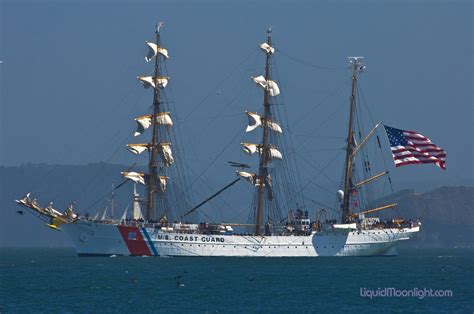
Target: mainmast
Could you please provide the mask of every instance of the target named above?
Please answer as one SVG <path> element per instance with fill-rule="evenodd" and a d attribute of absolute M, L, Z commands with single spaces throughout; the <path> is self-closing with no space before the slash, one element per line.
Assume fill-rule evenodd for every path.
<path fill-rule="evenodd" d="M 237 175 L 252 184 L 257 188 L 256 221 L 255 235 L 262 235 L 264 202 L 266 192 L 269 200 L 273 198 L 271 189 L 272 179 L 268 164 L 274 159 L 282 159 L 283 156 L 274 143 L 270 143 L 271 139 L 271 132 L 278 133 L 282 133 L 282 128 L 276 121 L 272 120 L 271 103 L 271 97 L 275 97 L 279 95 L 280 91 L 277 83 L 271 79 L 271 55 L 276 51 L 272 46 L 271 29 L 267 30 L 267 41 L 263 43 L 259 46 L 266 56 L 264 75 L 251 78 L 255 83 L 262 88 L 264 92 L 263 105 L 263 113 L 261 116 L 259 113 L 246 111 L 247 116 L 249 123 L 245 132 L 250 132 L 260 127 L 263 129 L 263 133 L 261 142 L 257 144 L 247 143 L 241 143 L 243 151 L 250 155 L 256 153 L 260 154 L 259 163 L 259 168 L 256 174 L 243 171 L 237 171 Z M 268 221 L 271 216 L 268 215 Z"/>
<path fill-rule="evenodd" d="M 157 117 L 159 112 L 160 104 L 160 92 L 159 88 L 154 88 L 153 101 L 153 112 L 151 120 L 152 126 L 152 137 L 149 149 L 149 161 L 148 165 L 149 173 L 149 178 L 147 200 L 146 216 L 146 220 L 150 220 L 153 219 L 153 212 L 155 200 L 156 185 L 158 161 L 157 162 L 158 148 L 157 144 L 158 142 L 158 136 Z M 160 76 L 159 55 L 155 59 L 154 74 L 154 78 L 159 78 Z M 160 26 L 156 26 L 156 44 L 159 48 L 161 46 L 160 39 Z"/>
<path fill-rule="evenodd" d="M 350 100 L 350 106 L 349 125 L 347 139 L 345 166 L 344 177 L 344 193 L 343 202 L 341 207 L 342 211 L 341 223 L 348 223 L 351 221 L 350 202 L 350 197 L 353 191 L 352 174 L 352 170 L 353 164 L 355 143 L 354 134 L 354 124 L 356 101 L 356 93 L 357 75 L 364 70 L 365 66 L 363 64 L 363 57 L 349 57 L 349 67 L 352 71 L 352 90 Z"/>
<path fill-rule="evenodd" d="M 268 127 L 263 127 L 263 132 L 261 147 L 261 152 L 259 164 L 259 169 L 258 180 L 260 183 L 258 187 L 258 196 L 256 224 L 256 228 L 255 235 L 261 235 L 261 228 L 263 223 L 262 219 L 263 213 L 263 201 L 266 185 L 266 179 L 268 174 L 267 167 L 267 163 L 270 152 L 269 151 L 269 133 Z M 264 98 L 263 102 L 264 110 L 263 121 L 269 121 L 271 116 L 271 111 L 269 101 L 269 91 L 266 87 L 264 90 Z M 265 72 L 264 77 L 267 82 L 270 80 L 270 57 L 272 53 L 271 51 L 266 52 Z M 267 31 L 267 44 L 270 48 L 272 46 L 271 37 L 271 27 Z"/>

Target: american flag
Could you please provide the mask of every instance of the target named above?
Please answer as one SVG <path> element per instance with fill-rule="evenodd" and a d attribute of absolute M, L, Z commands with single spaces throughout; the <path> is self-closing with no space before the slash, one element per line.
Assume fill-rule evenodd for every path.
<path fill-rule="evenodd" d="M 415 131 L 409 131 L 398 129 L 384 125 L 390 144 L 393 157 L 396 167 L 412 164 L 420 164 L 433 163 L 445 171 L 446 152 L 435 144 L 429 139 L 423 135 Z"/>

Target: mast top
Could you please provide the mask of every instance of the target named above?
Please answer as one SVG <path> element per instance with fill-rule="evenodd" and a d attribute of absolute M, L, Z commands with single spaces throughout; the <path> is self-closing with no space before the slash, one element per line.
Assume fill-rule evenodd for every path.
<path fill-rule="evenodd" d="M 349 64 L 348 68 L 352 70 L 354 75 L 357 74 L 358 74 L 364 71 L 366 67 L 364 64 L 364 57 L 360 56 L 356 57 L 348 57 L 349 63 Z"/>
<path fill-rule="evenodd" d="M 161 27 L 164 27 L 165 25 L 166 24 L 162 21 L 161 20 L 158 24 L 157 26 L 156 24 L 156 34 L 159 34 L 160 32 Z"/>

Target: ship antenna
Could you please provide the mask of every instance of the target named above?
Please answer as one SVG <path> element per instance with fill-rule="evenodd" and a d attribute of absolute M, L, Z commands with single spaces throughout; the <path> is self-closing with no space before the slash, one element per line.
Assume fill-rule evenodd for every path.
<path fill-rule="evenodd" d="M 349 57 L 349 68 L 352 73 L 352 90 L 350 100 L 350 108 L 349 123 L 347 141 L 345 165 L 344 178 L 344 191 L 343 202 L 341 206 L 342 212 L 341 223 L 351 223 L 350 201 L 350 197 L 353 191 L 353 187 L 351 178 L 352 174 L 353 157 L 353 151 L 355 146 L 354 137 L 354 119 L 356 103 L 356 93 L 357 75 L 364 71 L 365 67 L 363 63 L 363 57 Z"/>

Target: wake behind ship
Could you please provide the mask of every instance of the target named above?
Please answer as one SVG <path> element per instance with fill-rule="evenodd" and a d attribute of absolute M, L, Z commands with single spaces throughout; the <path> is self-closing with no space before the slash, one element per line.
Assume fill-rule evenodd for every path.
<path fill-rule="evenodd" d="M 378 148 L 382 149 L 377 132 L 379 122 L 363 137 L 359 123 L 356 98 L 358 76 L 365 70 L 362 57 L 349 57 L 349 66 L 351 73 L 351 90 L 343 176 L 338 195 L 338 219 L 328 219 L 328 209 L 323 208 L 311 219 L 309 211 L 305 209 L 298 180 L 295 176 L 294 161 L 285 157 L 285 148 L 288 143 L 283 134 L 289 127 L 280 123 L 282 117 L 277 100 L 281 90 L 273 76 L 272 63 L 276 50 L 272 43 L 271 29 L 267 33 L 267 40 L 258 46 L 266 58 L 262 75 L 252 76 L 252 80 L 263 93 L 263 106 L 255 112 L 245 111 L 248 121 L 246 133 L 253 134 L 258 141 L 241 143 L 243 153 L 258 157 L 255 173 L 251 171 L 252 166 L 246 163 L 230 162 L 236 169 L 237 178 L 197 206 L 187 211 L 172 193 L 187 191 L 185 183 L 175 184 L 181 175 L 179 164 L 182 155 L 175 155 L 176 137 L 173 132 L 173 116 L 168 105 L 166 87 L 170 78 L 163 73 L 169 53 L 161 44 L 161 22 L 156 31 L 156 42 L 146 42 L 149 49 L 145 62 L 154 61 L 154 76 L 138 76 L 144 88 L 153 90 L 152 112 L 135 118 L 137 124 L 136 137 L 150 131 L 151 139 L 144 143 L 127 144 L 128 150 L 136 155 L 148 152 L 148 173 L 128 170 L 121 173 L 126 180 L 121 185 L 131 182 L 146 187 L 146 198 L 141 198 L 134 187 L 132 215 L 128 216 L 126 210 L 120 219 L 108 219 L 104 213 L 102 217 L 75 214 L 72 205 L 63 213 L 53 208 L 52 204 L 42 208 L 29 194 L 16 202 L 41 216 L 51 228 L 66 232 L 79 255 L 173 256 L 297 257 L 394 255 L 399 241 L 409 240 L 420 231 L 421 222 L 400 218 L 385 220 L 372 216 L 375 212 L 396 207 L 395 203 L 363 208 L 366 188 L 389 176 L 388 171 L 373 173 L 364 145 L 376 137 Z M 242 180 L 252 187 L 254 193 L 249 223 L 192 223 L 188 222 L 201 206 L 233 186 Z M 445 153 L 424 136 L 413 131 L 406 131 L 384 126 L 388 136 L 396 166 L 417 163 L 434 163 L 444 169 Z M 140 207 L 145 204 L 145 216 Z M 182 187 L 173 192 L 172 186 Z"/>

